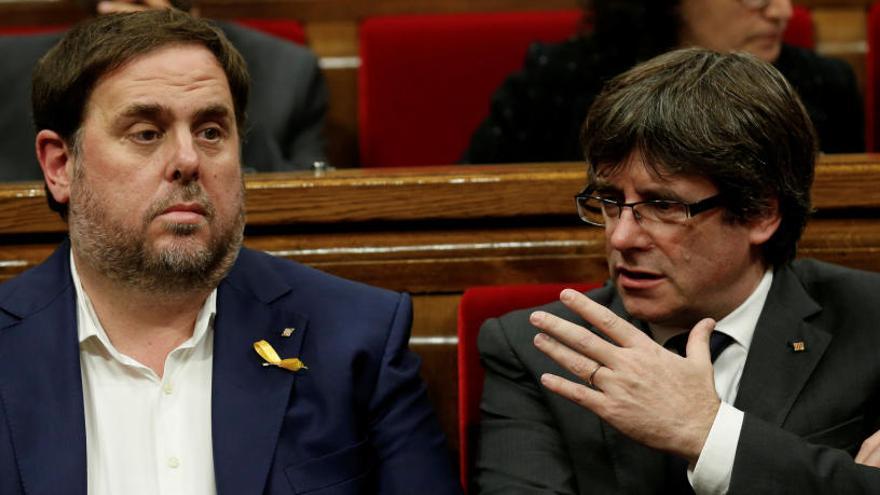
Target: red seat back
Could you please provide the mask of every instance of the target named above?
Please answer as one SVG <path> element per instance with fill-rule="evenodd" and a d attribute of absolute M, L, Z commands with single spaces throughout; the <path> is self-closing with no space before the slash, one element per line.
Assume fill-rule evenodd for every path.
<path fill-rule="evenodd" d="M 67 29 L 71 25 L 67 24 L 50 24 L 46 25 L 10 25 L 0 26 L 0 35 L 5 36 L 10 36 L 36 34 L 55 32 L 59 32 Z"/>
<path fill-rule="evenodd" d="M 305 45 L 307 41 L 306 33 L 302 25 L 298 21 L 289 19 L 242 18 L 234 20 L 237 23 L 251 28 L 301 45 Z"/>
<path fill-rule="evenodd" d="M 471 287 L 464 291 L 458 309 L 458 393 L 460 470 L 462 485 L 468 490 L 471 463 L 473 462 L 474 443 L 470 438 L 475 434 L 479 421 L 479 405 L 482 394 L 484 373 L 480 363 L 477 347 L 477 336 L 481 325 L 487 319 L 500 316 L 514 310 L 532 307 L 558 300 L 559 293 L 565 288 L 572 288 L 581 291 L 587 291 L 600 286 L 602 283 L 574 283 L 570 284 L 537 284 Z"/>
<path fill-rule="evenodd" d="M 461 158 L 475 129 L 488 114 L 490 97 L 507 76 L 521 68 L 528 46 L 535 41 L 555 42 L 563 40 L 576 32 L 582 15 L 580 10 L 440 15 L 405 15 L 370 18 L 360 28 L 359 119 L 360 162 L 363 167 L 428 165 L 455 163 Z"/>
<path fill-rule="evenodd" d="M 867 43 L 866 66 L 865 97 L 866 143 L 867 151 L 872 152 L 880 149 L 880 128 L 877 124 L 877 116 L 880 111 L 880 99 L 877 94 L 880 89 L 880 2 L 874 2 L 869 10 L 867 24 Z"/>
<path fill-rule="evenodd" d="M 811 11 L 807 8 L 803 6 L 794 6 L 793 14 L 787 26 L 784 36 L 784 43 L 791 45 L 812 50 L 815 49 L 815 31 Z"/>

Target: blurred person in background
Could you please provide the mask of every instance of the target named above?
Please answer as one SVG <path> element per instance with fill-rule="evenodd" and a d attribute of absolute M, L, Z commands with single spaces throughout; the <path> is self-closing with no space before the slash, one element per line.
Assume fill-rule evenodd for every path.
<path fill-rule="evenodd" d="M 791 0 L 584 0 L 585 29 L 582 34 L 559 44 L 534 44 L 527 55 L 523 69 L 507 79 L 491 99 L 489 116 L 475 132 L 462 161 L 469 163 L 493 163 L 575 161 L 583 159 L 578 136 L 588 110 L 605 82 L 636 64 L 674 48 L 698 46 L 721 52 L 746 51 L 775 66 L 796 89 L 818 133 L 820 150 L 827 153 L 864 152 L 864 128 L 863 105 L 852 68 L 844 61 L 822 57 L 808 50 L 783 44 L 783 34 L 793 11 Z"/>
<path fill-rule="evenodd" d="M 231 22 L 213 21 L 245 58 L 253 82 L 247 110 L 250 126 L 243 131 L 242 164 L 246 172 L 263 172 L 311 169 L 315 161 L 325 161 L 323 130 L 328 103 L 327 89 L 315 55 L 308 48 Z M 30 74 L 39 59 L 62 38 L 64 32 L 0 37 L 0 49 L 6 56 L 0 68 L 0 86 L 5 89 L 4 98 L 0 99 L 0 181 L 41 180 L 42 174 L 34 156 L 33 142 L 35 137 L 30 109 Z M 107 14 L 152 9 L 175 8 L 186 11 L 193 10 L 189 0 L 104 1 L 77 0 L 81 7 L 93 14 Z"/>

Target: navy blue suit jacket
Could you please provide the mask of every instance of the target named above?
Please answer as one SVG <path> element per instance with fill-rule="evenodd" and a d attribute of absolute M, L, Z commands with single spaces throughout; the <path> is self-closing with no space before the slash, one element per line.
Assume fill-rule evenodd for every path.
<path fill-rule="evenodd" d="M 412 308 L 408 296 L 340 279 L 301 265 L 243 248 L 231 272 L 219 285 L 215 323 L 212 394 L 213 450 L 217 490 L 220 495 L 297 494 L 459 493 L 459 488 L 451 471 L 446 444 L 418 375 L 419 359 L 407 349 Z M 74 288 L 69 269 L 69 243 L 65 243 L 43 264 L 0 286 L 0 494 L 87 494 L 85 429 Z M 270 342 L 282 358 L 299 356 L 309 368 L 296 373 L 274 367 L 265 367 L 251 345 L 262 338 Z M 297 329 L 288 339 L 280 335 L 287 326 Z"/>

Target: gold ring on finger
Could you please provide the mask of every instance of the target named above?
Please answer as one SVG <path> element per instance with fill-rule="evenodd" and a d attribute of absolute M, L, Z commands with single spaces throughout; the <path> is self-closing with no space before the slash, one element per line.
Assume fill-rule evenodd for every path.
<path fill-rule="evenodd" d="M 598 371 L 599 369 L 603 367 L 601 364 L 597 363 L 596 367 L 592 370 L 588 377 L 587 382 L 589 387 L 594 389 L 598 388 L 594 385 L 593 381 L 594 377 Z"/>

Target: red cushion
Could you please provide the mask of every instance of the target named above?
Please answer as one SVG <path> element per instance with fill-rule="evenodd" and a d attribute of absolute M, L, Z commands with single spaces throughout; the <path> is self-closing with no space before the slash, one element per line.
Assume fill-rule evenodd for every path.
<path fill-rule="evenodd" d="M 557 300 L 560 292 L 565 288 L 572 288 L 584 292 L 600 286 L 602 283 L 572 283 L 570 284 L 538 284 L 471 287 L 464 291 L 458 309 L 458 393 L 460 470 L 462 484 L 467 490 L 473 453 L 473 446 L 469 439 L 469 432 L 475 429 L 479 421 L 479 404 L 482 393 L 484 372 L 480 364 L 477 346 L 477 336 L 481 325 L 487 319 L 500 316 L 511 311 L 536 306 Z"/>
<path fill-rule="evenodd" d="M 876 122 L 880 101 L 877 97 L 880 62 L 880 2 L 875 2 L 871 7 L 868 14 L 867 29 L 867 45 L 866 64 L 865 99 L 866 141 L 867 151 L 872 152 L 880 148 L 880 130 Z"/>
<path fill-rule="evenodd" d="M 790 45 L 813 50 L 815 47 L 815 31 L 812 18 L 811 11 L 807 8 L 803 6 L 794 6 L 793 14 L 787 26 L 784 36 L 784 42 Z"/>
<path fill-rule="evenodd" d="M 48 25 L 10 25 L 0 26 L 0 35 L 16 35 L 37 34 L 62 31 L 68 28 L 69 24 L 50 24 Z"/>
<path fill-rule="evenodd" d="M 261 31 L 298 44 L 305 45 L 307 40 L 305 31 L 302 25 L 296 20 L 284 19 L 241 18 L 235 20 L 236 23 Z"/>
<path fill-rule="evenodd" d="M 488 114 L 490 97 L 507 76 L 521 68 L 528 46 L 535 41 L 556 42 L 575 34 L 581 18 L 581 10 L 441 15 L 405 15 L 370 18 L 360 28 L 359 117 L 360 163 L 364 167 L 444 164 L 457 163 L 467 147 L 471 134 Z"/>

